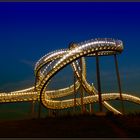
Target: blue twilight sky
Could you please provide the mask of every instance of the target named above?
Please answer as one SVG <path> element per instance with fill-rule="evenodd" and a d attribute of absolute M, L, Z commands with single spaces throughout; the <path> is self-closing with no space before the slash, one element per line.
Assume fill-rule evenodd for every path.
<path fill-rule="evenodd" d="M 24 87 L 28 87 L 34 83 L 34 74 L 33 70 L 35 62 L 42 56 L 49 52 L 57 49 L 66 48 L 71 41 L 79 42 L 87 40 L 94 38 L 110 38 L 121 39 L 124 43 L 124 50 L 122 54 L 118 56 L 120 72 L 122 81 L 123 89 L 125 91 L 136 92 L 139 96 L 140 90 L 140 55 L 139 57 L 140 49 L 140 3 L 114 3 L 102 2 L 98 3 L 92 2 L 93 3 L 79 2 L 72 3 L 66 2 L 67 3 L 58 2 L 60 3 L 55 2 L 51 3 L 48 2 L 44 3 L 43 2 L 39 3 L 32 2 L 24 3 L 14 3 L 0 3 L 0 90 L 5 91 L 13 89 L 20 89 Z M 111 75 L 113 70 L 112 69 L 113 57 L 104 58 L 104 56 L 101 60 L 102 76 L 104 77 L 104 83 L 112 83 L 111 80 L 115 78 Z M 105 81 L 107 78 L 109 82 Z"/>

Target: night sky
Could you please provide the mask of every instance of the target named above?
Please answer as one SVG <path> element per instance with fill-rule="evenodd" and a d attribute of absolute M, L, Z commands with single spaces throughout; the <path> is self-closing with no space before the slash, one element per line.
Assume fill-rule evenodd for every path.
<path fill-rule="evenodd" d="M 123 90 L 126 91 L 136 93 L 139 97 L 140 87 L 140 54 L 140 3 L 114 3 L 103 2 L 97 3 L 94 2 L 90 3 L 83 2 L 75 3 L 66 3 L 58 2 L 48 3 L 50 2 L 42 3 L 44 2 L 38 3 L 33 2 L 23 3 L 16 3 L 0 3 L 0 90 L 5 91 L 17 89 L 21 89 L 25 87 L 30 87 L 34 82 L 34 73 L 33 71 L 35 62 L 42 56 L 51 51 L 63 48 L 67 48 L 70 42 L 79 42 L 91 39 L 98 38 L 113 38 L 122 40 L 124 43 L 124 50 L 121 55 L 118 56 L 120 73 L 121 75 Z M 108 57 L 109 59 L 102 57 L 101 60 L 102 76 L 104 76 L 104 79 L 111 77 L 110 79 L 115 78 L 110 76 L 112 69 L 110 62 L 113 63 L 113 57 Z M 102 60 L 107 59 L 105 64 Z"/>

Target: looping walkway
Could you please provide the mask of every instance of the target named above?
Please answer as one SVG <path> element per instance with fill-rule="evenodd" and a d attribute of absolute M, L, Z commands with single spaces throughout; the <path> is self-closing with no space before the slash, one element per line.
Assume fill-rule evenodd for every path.
<path fill-rule="evenodd" d="M 86 57 L 97 57 L 95 58 L 102 56 L 115 55 L 120 54 L 123 50 L 123 45 L 122 41 L 112 39 L 105 38 L 101 39 L 94 39 L 76 44 L 76 43 L 71 44 L 68 49 L 64 49 L 52 52 L 49 53 L 44 56 L 38 61 L 37 62 L 34 69 L 35 73 L 35 86 L 34 86 L 30 88 L 12 92 L 8 93 L 0 93 L 0 101 L 1 103 L 6 102 L 12 102 L 37 101 L 41 101 L 44 106 L 44 107 L 52 109 L 61 109 L 73 107 L 77 106 L 81 106 L 85 104 L 90 104 L 95 102 L 99 102 L 101 99 L 102 105 L 103 105 L 109 110 L 114 112 L 116 114 L 121 114 L 123 113 L 116 109 L 107 102 L 107 101 L 112 100 L 124 100 L 136 103 L 136 104 L 140 104 L 140 98 L 135 96 L 124 93 L 123 94 L 122 92 L 120 97 L 120 93 L 102 93 L 99 97 L 99 90 L 98 90 L 87 82 L 86 77 L 87 73 L 86 72 Z M 48 91 L 47 89 L 50 81 L 57 73 L 67 66 L 67 65 L 71 65 L 76 80 L 73 84 L 68 87 L 61 89 Z M 75 93 L 82 87 L 88 95 L 87 96 L 81 95 L 84 96 L 80 98 L 70 99 L 58 100 L 58 98 L 67 96 Z"/>

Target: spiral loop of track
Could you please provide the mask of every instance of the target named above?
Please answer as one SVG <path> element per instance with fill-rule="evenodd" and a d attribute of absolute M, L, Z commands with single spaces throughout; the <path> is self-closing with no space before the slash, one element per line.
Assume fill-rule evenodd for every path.
<path fill-rule="evenodd" d="M 82 58 L 83 69 L 82 76 L 82 85 L 85 90 L 89 95 L 85 97 L 83 97 L 83 103 L 86 104 L 92 103 L 94 102 L 98 102 L 98 96 L 97 93 L 99 92 L 86 81 L 85 59 L 83 59 L 87 56 L 92 56 L 92 57 L 96 55 L 100 56 L 107 55 L 120 54 L 123 50 L 123 45 L 122 41 L 118 40 L 110 39 L 94 39 L 77 44 L 73 44 L 69 49 L 65 50 L 61 50 L 53 53 L 44 58 L 44 57 L 37 63 L 35 71 L 36 71 L 36 77 L 40 66 L 47 65 L 46 67 L 47 74 L 42 74 L 38 74 L 38 77 L 43 77 L 37 80 L 40 80 L 37 84 L 38 95 L 39 95 L 41 101 L 45 107 L 53 109 L 62 109 L 72 107 L 74 106 L 74 102 L 73 99 L 69 99 L 61 101 L 57 100 L 53 100 L 56 98 L 66 96 L 73 93 L 74 89 L 73 85 L 67 88 L 58 90 L 51 91 L 47 91 L 47 87 L 53 76 L 55 75 L 62 69 L 68 65 L 71 64 L 74 71 L 78 80 L 77 79 L 76 85 L 76 89 L 77 91 L 80 85 L 80 76 L 81 68 L 79 64 L 78 59 Z M 112 111 L 117 114 L 121 114 L 122 113 L 107 103 L 106 100 L 119 99 L 120 99 L 120 94 L 118 93 L 105 93 L 107 94 L 102 94 L 102 98 L 103 104 L 107 109 Z M 130 96 L 126 94 L 122 94 L 123 100 L 127 100 L 132 101 L 132 96 Z M 76 106 L 81 105 L 81 99 L 77 97 L 76 102 Z M 49 69 L 47 69 L 49 67 L 50 61 L 52 62 L 53 61 L 52 67 Z M 132 102 L 139 103 L 138 99 L 136 102 L 136 100 Z"/>
<path fill-rule="evenodd" d="M 67 49 L 63 49 L 48 53 L 40 59 L 37 62 L 34 69 L 35 75 L 35 85 L 30 88 L 25 89 L 8 93 L 1 93 L 0 96 L 0 102 L 8 102 L 31 101 L 36 101 L 40 100 L 44 106 L 44 107 L 52 109 L 62 109 L 81 105 L 81 98 L 76 98 L 76 104 L 74 104 L 74 102 L 73 98 L 69 99 L 59 100 L 60 97 L 64 97 L 70 95 L 79 90 L 80 87 L 83 86 L 82 87 L 88 95 L 83 97 L 83 104 L 88 104 L 92 103 L 97 102 L 99 101 L 98 92 L 96 88 L 88 83 L 86 79 L 86 57 L 103 56 L 118 54 L 120 54 L 123 50 L 123 44 L 121 40 L 117 40 L 105 38 L 101 39 L 97 38 L 99 39 L 94 39 L 76 44 L 76 43 L 70 45 Z M 54 90 L 49 91 L 48 88 L 49 83 L 54 76 L 60 71 L 68 65 L 70 65 L 77 80 L 75 83 L 65 88 Z M 112 111 L 116 114 L 121 114 L 123 113 L 116 109 L 107 102 L 107 101 L 112 100 L 121 100 L 120 95 L 120 93 L 102 93 L 102 103 L 104 107 L 111 111 Z M 122 99 L 128 101 L 133 102 L 137 104 L 140 104 L 140 98 L 129 94 L 123 93 L 122 94 Z M 82 65 L 79 64 L 81 63 Z"/>

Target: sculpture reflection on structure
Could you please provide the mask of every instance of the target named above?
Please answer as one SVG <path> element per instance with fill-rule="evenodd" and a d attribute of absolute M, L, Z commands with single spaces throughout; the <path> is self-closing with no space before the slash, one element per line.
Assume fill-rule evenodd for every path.
<path fill-rule="evenodd" d="M 140 98 L 135 96 L 124 93 L 122 93 L 120 84 L 119 75 L 117 67 L 116 55 L 123 51 L 123 44 L 121 40 L 108 39 L 96 39 L 87 41 L 77 44 L 74 43 L 70 45 L 68 49 L 59 50 L 49 53 L 41 58 L 35 65 L 35 86 L 22 90 L 12 92 L 8 93 L 0 93 L 0 102 L 9 102 L 32 101 L 40 101 L 46 108 L 55 109 L 61 109 L 73 107 L 78 106 L 82 106 L 84 112 L 84 104 L 90 104 L 96 102 L 100 102 L 100 111 L 102 111 L 102 106 L 116 114 L 122 114 L 124 113 L 116 109 L 106 101 L 113 100 L 120 100 L 124 101 L 124 100 L 132 102 L 140 105 Z M 102 56 L 106 56 L 109 55 L 114 55 L 116 64 L 116 68 L 117 72 L 119 88 L 119 93 L 101 93 L 100 82 L 100 78 L 98 57 Z M 74 80 L 75 78 L 74 84 L 68 87 L 61 89 L 48 91 L 47 88 L 53 76 L 54 76 L 65 67 L 68 65 L 71 65 L 74 73 Z M 86 79 L 86 57 L 95 57 L 97 66 L 97 76 L 98 90 L 93 86 L 88 83 Z M 67 95 L 75 94 L 80 89 L 82 95 L 78 98 L 75 97 L 70 99 L 59 100 L 60 97 L 69 96 Z M 84 89 L 86 93 L 86 97 L 83 93 Z"/>

